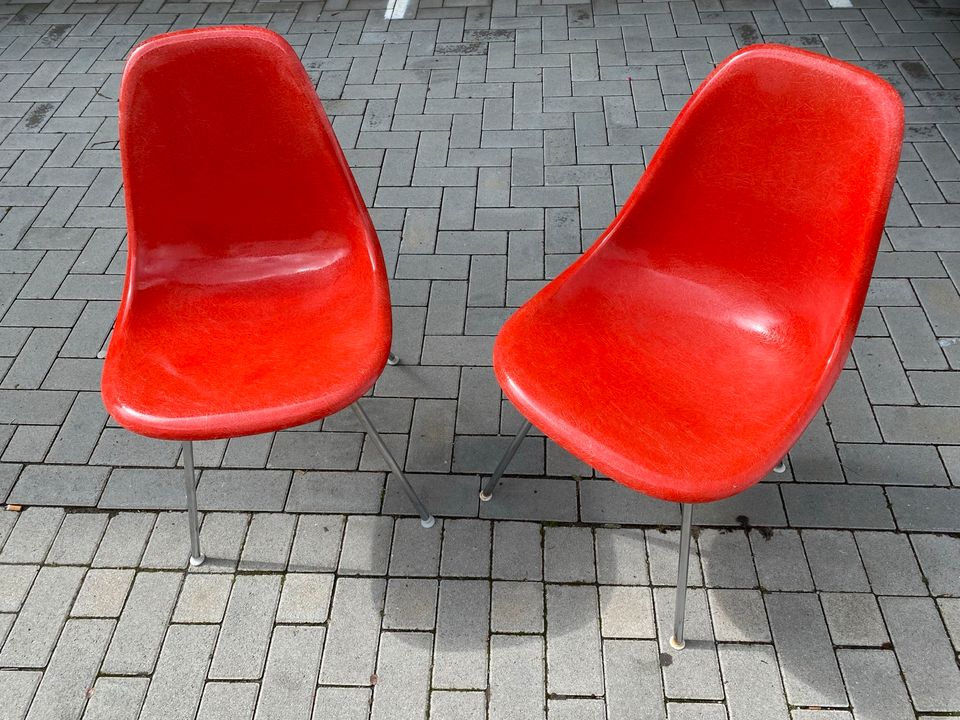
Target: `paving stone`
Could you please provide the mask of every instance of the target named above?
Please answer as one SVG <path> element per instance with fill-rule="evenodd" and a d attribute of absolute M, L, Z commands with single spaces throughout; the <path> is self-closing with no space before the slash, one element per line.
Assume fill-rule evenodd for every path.
<path fill-rule="evenodd" d="M 390 517 L 348 516 L 340 557 L 338 572 L 342 574 L 375 575 L 386 575 L 394 524 Z"/>
<path fill-rule="evenodd" d="M 336 582 L 319 678 L 322 685 L 332 684 L 366 686 L 371 684 L 371 676 L 374 672 L 378 641 L 384 604 L 385 580 L 377 578 L 357 578 L 341 577 Z"/>
<path fill-rule="evenodd" d="M 83 715 L 83 720 L 136 720 L 139 715 L 149 682 L 149 678 L 133 677 L 100 676 L 95 682 Z"/>
<path fill-rule="evenodd" d="M 898 527 L 902 530 L 914 530 L 932 532 L 960 532 L 960 494 L 952 489 L 892 487 L 886 490 Z"/>
<path fill-rule="evenodd" d="M 172 625 L 166 635 L 140 716 L 144 720 L 152 718 L 194 718 L 198 709 L 204 687 L 204 681 L 219 629 L 211 625 Z"/>
<path fill-rule="evenodd" d="M 548 711 L 548 719 L 553 720 L 605 720 L 606 716 L 604 701 L 600 699 L 558 698 L 550 698 L 547 703 Z"/>
<path fill-rule="evenodd" d="M 789 720 L 789 712 L 786 705 L 777 660 L 773 649 L 768 645 L 734 644 L 719 644 L 718 653 L 724 681 L 729 720 Z"/>
<path fill-rule="evenodd" d="M 869 591 L 870 587 L 854 535 L 845 531 L 821 530 L 803 530 L 802 535 L 803 544 L 815 584 L 819 590 L 854 591 Z"/>
<path fill-rule="evenodd" d="M 852 483 L 903 485 L 949 485 L 938 455 L 933 447 L 902 445 L 844 444 L 839 446 L 840 455 L 848 481 Z"/>
<path fill-rule="evenodd" d="M 488 716 L 494 718 L 545 717 L 544 665 L 545 661 L 543 637 L 527 635 L 492 635 L 490 642 L 490 679 Z"/>
<path fill-rule="evenodd" d="M 601 584 L 614 585 L 626 584 L 629 585 L 649 583 L 646 547 L 643 530 L 628 528 L 596 528 L 595 533 L 595 547 L 597 571 L 597 579 Z"/>
<path fill-rule="evenodd" d="M 430 687 L 430 676 L 433 641 L 429 633 L 417 633 L 384 632 L 381 638 L 376 672 L 377 680 L 373 694 L 371 718 L 422 718 L 427 704 Z"/>
<path fill-rule="evenodd" d="M 157 514 L 155 523 L 140 562 L 140 567 L 158 569 L 181 569 L 186 568 L 191 551 L 190 546 L 188 521 L 186 512 L 162 512 Z"/>
<path fill-rule="evenodd" d="M 325 687 L 321 685 L 317 690 L 313 718 L 327 718 L 331 720 L 364 720 L 369 717 L 372 692 L 370 688 L 358 687 Z"/>
<path fill-rule="evenodd" d="M 260 687 L 255 683 L 217 682 L 208 682 L 205 686 L 196 720 L 249 720 L 253 718 L 255 705 Z"/>
<path fill-rule="evenodd" d="M 296 516 L 278 513 L 257 513 L 252 516 L 244 544 L 238 567 L 239 571 L 266 571 L 275 572 L 285 570 L 292 545 L 296 524 Z"/>
<path fill-rule="evenodd" d="M 197 489 L 197 497 L 198 507 L 202 510 L 266 511 L 282 511 L 284 507 L 291 481 L 291 473 L 287 471 L 221 470 L 206 469 L 202 472 Z"/>
<path fill-rule="evenodd" d="M 596 578 L 593 534 L 589 528 L 569 527 L 548 527 L 544 528 L 544 579 L 549 582 L 594 582 Z"/>
<path fill-rule="evenodd" d="M 653 585 L 666 585 L 675 586 L 677 580 L 680 537 L 680 531 L 659 529 L 657 530 L 647 530 L 645 534 L 648 554 L 650 577 Z M 688 566 L 688 586 L 703 586 L 703 578 L 699 550 L 696 542 L 691 542 L 690 549 L 690 558 Z"/>
<path fill-rule="evenodd" d="M 927 595 L 927 589 L 908 537 L 902 534 L 871 532 L 860 532 L 855 536 L 872 589 L 877 595 Z"/>
<path fill-rule="evenodd" d="M 321 627 L 299 626 L 277 626 L 274 630 L 260 692 L 255 718 L 261 719 L 295 717 L 308 717 L 313 703 L 325 630 Z"/>
<path fill-rule="evenodd" d="M 251 516 L 241 513 L 208 512 L 204 516 L 200 531 L 200 541 L 202 550 L 206 558 L 205 563 L 194 570 L 198 572 L 232 572 L 236 570 Z"/>
<path fill-rule="evenodd" d="M 151 532 L 157 519 L 154 513 L 137 513 L 121 512 L 111 517 L 93 562 L 93 567 L 135 567 L 139 564 Z"/>
<path fill-rule="evenodd" d="M 286 512 L 322 512 L 375 513 L 379 511 L 384 487 L 384 477 L 382 473 L 304 472 L 294 472 L 292 482 L 286 501 Z"/>
<path fill-rule="evenodd" d="M 125 675 L 150 674 L 153 670 L 183 577 L 179 573 L 161 572 L 140 572 L 135 578 L 103 663 L 102 672 L 110 674 Z"/>
<path fill-rule="evenodd" d="M 276 574 L 238 576 L 234 582 L 208 675 L 210 679 L 252 680 L 260 678 L 263 672 L 271 632 L 277 609 L 280 594 L 281 576 Z"/>
<path fill-rule="evenodd" d="M 442 579 L 440 583 L 434 653 L 434 660 L 432 686 L 439 689 L 484 689 L 487 685 L 487 652 L 490 611 L 490 594 L 489 585 L 486 581 Z"/>
<path fill-rule="evenodd" d="M 525 520 L 529 519 L 562 522 L 573 522 L 577 520 L 576 481 L 548 478 L 504 478 L 490 501 L 482 503 L 480 507 L 481 516 L 487 518 Z"/>
<path fill-rule="evenodd" d="M 960 671 L 935 604 L 931 598 L 916 598 L 882 597 L 880 604 L 889 633 L 915 708 L 920 711 L 940 711 L 960 707 Z"/>
<path fill-rule="evenodd" d="M 289 572 L 313 571 L 334 571 L 338 564 L 345 523 L 344 517 L 335 515 L 303 515 L 298 518 L 297 528 L 288 564 Z"/>
<path fill-rule="evenodd" d="M 489 521 L 467 519 L 463 520 L 450 519 L 444 521 L 442 554 L 440 564 L 440 574 L 445 576 L 462 577 L 486 577 L 490 574 L 492 529 Z"/>
<path fill-rule="evenodd" d="M 798 527 L 867 529 L 893 529 L 893 521 L 881 488 L 873 486 L 821 486 L 796 483 L 783 486 L 782 492 L 791 526 Z"/>
<path fill-rule="evenodd" d="M 41 568 L 0 652 L 0 666 L 16 668 L 42 668 L 46 666 L 62 629 L 68 612 L 84 575 L 85 568 L 69 567 L 45 567 Z"/>
<path fill-rule="evenodd" d="M 705 581 L 711 587 L 730 587 L 753 588 L 758 586 L 757 574 L 754 565 L 749 541 L 744 533 L 739 531 L 720 531 L 705 529 L 700 532 L 698 540 Z"/>
<path fill-rule="evenodd" d="M 15 613 L 19 611 L 39 571 L 39 566 L 33 565 L 2 565 L 0 569 L 0 575 L 4 579 L 0 589 L 0 612 L 9 613 Z"/>
<path fill-rule="evenodd" d="M 92 561 L 107 525 L 108 515 L 100 513 L 69 513 L 65 517 L 55 540 L 47 555 L 46 562 L 50 564 L 63 565 L 71 564 L 80 565 L 89 565 Z"/>
<path fill-rule="evenodd" d="M 35 564 L 43 562 L 55 538 L 64 517 L 64 511 L 58 508 L 37 508 L 29 507 L 18 514 L 17 522 L 7 539 L 0 554 L 0 563 L 24 563 Z"/>
<path fill-rule="evenodd" d="M 726 708 L 722 704 L 710 703 L 668 703 L 667 710 L 667 720 L 727 720 Z M 797 720 L 797 716 L 795 712 L 793 718 Z M 816 720 L 816 718 L 809 718 L 806 720 Z M 845 720 L 838 717 L 836 720 Z"/>
<path fill-rule="evenodd" d="M 87 691 L 94 683 L 98 668 L 108 645 L 114 626 L 114 620 L 85 620 L 75 619 L 67 622 L 32 702 L 27 718 L 64 717 L 78 717 L 87 701 Z"/>
<path fill-rule="evenodd" d="M 597 589 L 589 586 L 546 585 L 547 664 L 547 691 L 551 694 L 576 695 L 603 695 L 603 675 L 601 663 L 600 630 Z"/>
<path fill-rule="evenodd" d="M 826 621 L 835 646 L 881 646 L 889 640 L 875 596 L 865 593 L 821 593 L 820 598 Z"/>
<path fill-rule="evenodd" d="M 420 576 L 437 576 L 439 567 L 443 526 L 440 522 L 428 529 L 422 528 L 419 518 L 398 518 L 394 526 L 394 535 L 389 568 L 391 575 L 411 577 Z"/>
<path fill-rule="evenodd" d="M 661 662 L 665 694 L 667 698 L 677 698 L 707 700 L 721 699 L 723 693 L 717 659 L 717 652 L 705 593 L 700 590 L 688 590 L 685 615 L 685 634 L 686 648 L 681 652 L 674 651 L 668 642 L 673 630 L 675 592 L 674 588 L 659 588 L 654 590 L 654 597 L 658 637 L 661 655 L 670 655 L 670 660 Z"/>
<path fill-rule="evenodd" d="M 539 525 L 534 523 L 506 522 L 499 522 L 494 525 L 493 573 L 494 579 L 521 580 L 539 580 L 543 579 L 541 529 Z"/>
<path fill-rule="evenodd" d="M 326 622 L 335 578 L 331 574 L 311 573 L 291 573 L 285 575 L 276 618 L 278 623 L 307 623 L 316 624 Z"/>
<path fill-rule="evenodd" d="M 960 539 L 944 535 L 914 534 L 910 538 L 923 572 L 923 576 L 932 595 L 944 595 L 960 597 Z"/>
<path fill-rule="evenodd" d="M 219 623 L 223 620 L 234 579 L 226 575 L 204 575 L 190 574 L 185 577 L 173 615 L 173 623 Z"/>
<path fill-rule="evenodd" d="M 633 640 L 607 640 L 603 642 L 604 672 L 608 712 L 607 717 L 611 719 L 642 718 L 665 718 L 663 695 L 658 669 L 660 659 L 655 641 Z"/>
<path fill-rule="evenodd" d="M 790 530 L 773 530 L 769 534 L 751 533 L 750 539 L 761 587 L 768 591 L 785 590 L 813 590 L 813 584 L 798 531 Z"/>
<path fill-rule="evenodd" d="M 544 628 L 544 590 L 541 582 L 494 581 L 492 586 L 491 603 L 491 631 L 510 633 L 542 633 Z"/>
<path fill-rule="evenodd" d="M 620 586 L 599 586 L 601 633 L 604 638 L 655 638 L 656 634 L 653 610 L 653 599 L 650 589 Z"/>
<path fill-rule="evenodd" d="M 833 647 L 818 598 L 812 593 L 771 593 L 765 596 L 765 602 L 780 663 L 784 671 L 784 684 L 790 705 L 810 706 L 843 707 L 847 705 L 847 698 L 834 655 Z"/>
<path fill-rule="evenodd" d="M 708 596 L 715 637 L 718 642 L 772 642 L 766 611 L 761 593 L 757 590 L 709 589 Z"/>
<path fill-rule="evenodd" d="M 910 702 L 894 652 L 884 650 L 851 649 L 839 649 L 836 654 L 844 676 L 855 718 L 859 719 L 910 720 L 916 717 Z"/>
<path fill-rule="evenodd" d="M 48 505 L 67 505 L 80 507 L 96 505 L 106 483 L 109 472 L 109 468 L 48 465 L 30 465 L 24 469 L 9 496 L 9 502 L 33 506 Z"/>
<path fill-rule="evenodd" d="M 387 587 L 383 623 L 384 629 L 415 630 L 431 630 L 435 627 L 437 604 L 438 582 L 433 579 L 409 578 L 390 578 Z"/>
<path fill-rule="evenodd" d="M 134 577 L 134 571 L 129 569 L 91 569 L 86 574 L 70 613 L 72 617 L 97 617 L 116 618 L 120 616 Z"/>
<path fill-rule="evenodd" d="M 611 523 L 665 525 L 679 525 L 680 515 L 678 506 L 651 498 L 612 481 L 600 480 L 579 482 L 580 490 L 581 520 L 588 523 Z"/>
<path fill-rule="evenodd" d="M 5 710 L 13 720 L 24 718 L 41 678 L 41 673 L 37 671 L 13 670 L 0 670 L 0 694 L 5 700 Z"/>

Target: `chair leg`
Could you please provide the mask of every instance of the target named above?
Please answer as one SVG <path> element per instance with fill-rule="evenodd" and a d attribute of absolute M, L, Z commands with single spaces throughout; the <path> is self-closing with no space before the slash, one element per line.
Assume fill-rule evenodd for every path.
<path fill-rule="evenodd" d="M 683 503 L 682 510 L 681 532 L 675 604 L 674 632 L 670 639 L 670 645 L 677 650 L 681 650 L 685 647 L 684 632 L 685 608 L 690 549 L 692 513 L 692 505 L 688 503 Z"/>
<path fill-rule="evenodd" d="M 197 505 L 196 484 L 192 443 L 187 441 L 182 443 L 184 463 L 184 476 L 191 546 L 190 565 L 195 567 L 200 565 L 205 561 L 205 557 L 201 551 L 199 531 L 199 522 Z"/>
<path fill-rule="evenodd" d="M 494 488 L 497 484 L 531 428 L 531 422 L 525 421 L 519 430 L 493 473 L 483 485 L 479 496 L 481 501 L 489 501 L 492 497 L 492 493 Z"/>
<path fill-rule="evenodd" d="M 786 470 L 786 466 L 787 458 L 785 455 L 781 460 L 773 469 L 774 472 L 780 474 L 784 473 Z"/>
<path fill-rule="evenodd" d="M 397 476 L 401 482 L 401 486 L 413 504 L 421 519 L 421 524 L 425 529 L 434 526 L 435 519 L 426 508 L 382 439 L 358 401 L 350 406 L 374 442 L 392 470 Z"/>
<path fill-rule="evenodd" d="M 400 358 L 391 352 L 388 357 L 387 364 L 391 366 L 397 366 L 400 362 Z"/>

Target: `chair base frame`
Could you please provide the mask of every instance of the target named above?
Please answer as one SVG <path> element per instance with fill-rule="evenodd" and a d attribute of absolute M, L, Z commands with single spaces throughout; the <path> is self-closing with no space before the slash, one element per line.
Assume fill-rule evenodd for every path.
<path fill-rule="evenodd" d="M 200 523 L 197 502 L 197 484 L 192 441 L 184 441 L 182 445 L 183 453 L 185 490 L 191 548 L 189 562 L 192 567 L 197 567 L 203 564 L 206 559 L 201 549 L 200 538 Z M 358 401 L 350 406 L 388 464 L 391 470 L 399 479 L 403 490 L 412 503 L 420 517 L 421 525 L 425 528 L 431 528 L 435 523 L 435 518 L 427 509 L 402 470 Z"/>

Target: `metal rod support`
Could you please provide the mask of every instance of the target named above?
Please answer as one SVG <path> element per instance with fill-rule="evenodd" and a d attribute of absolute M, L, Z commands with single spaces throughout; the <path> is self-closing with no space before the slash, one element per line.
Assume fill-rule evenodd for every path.
<path fill-rule="evenodd" d="M 435 519 L 426 508 L 382 439 L 358 401 L 350 405 L 353 410 L 391 469 L 401 482 L 401 486 L 419 514 L 421 519 L 421 524 L 425 529 L 434 526 Z"/>
<path fill-rule="evenodd" d="M 501 478 L 507 467 L 519 448 L 532 426 L 531 422 L 525 421 L 519 430 L 493 473 L 483 485 L 480 494 L 480 500 L 485 502 L 491 500 L 493 490 Z"/>
<path fill-rule="evenodd" d="M 388 357 L 387 364 L 391 366 L 397 366 L 400 362 L 400 358 L 391 352 Z"/>
<path fill-rule="evenodd" d="M 676 590 L 674 632 L 670 639 L 670 645 L 677 650 L 681 650 L 685 647 L 684 630 L 685 609 L 691 535 L 692 505 L 685 502 L 682 506 L 682 514 L 680 544 Z"/>
<path fill-rule="evenodd" d="M 190 565 L 195 567 L 200 565 L 205 561 L 205 557 L 201 551 L 200 543 L 198 511 L 197 506 L 196 481 L 192 443 L 190 440 L 182 443 L 184 466 L 184 475 L 186 499 L 191 546 Z"/>

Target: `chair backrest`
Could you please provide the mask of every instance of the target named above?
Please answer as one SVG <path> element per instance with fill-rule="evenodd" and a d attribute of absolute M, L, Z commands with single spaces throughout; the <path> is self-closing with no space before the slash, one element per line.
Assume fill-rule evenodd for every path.
<path fill-rule="evenodd" d="M 804 316 L 827 344 L 836 344 L 837 321 L 848 324 L 841 334 L 851 340 L 864 300 L 883 227 L 897 167 L 903 132 L 903 107 L 895 90 L 878 76 L 830 58 L 784 46 L 758 44 L 738 52 L 719 65 L 684 106 L 606 239 L 643 256 L 645 264 L 717 289 L 717 297 L 756 308 L 772 309 L 775 317 Z"/>
<path fill-rule="evenodd" d="M 128 292 L 164 280 L 204 283 L 246 282 L 338 261 L 358 249 L 368 254 L 374 263 L 383 263 L 375 232 L 341 149 L 310 80 L 292 47 L 276 33 L 261 28 L 229 26 L 175 32 L 149 39 L 133 51 L 125 67 L 120 90 L 120 141 L 129 235 Z"/>

